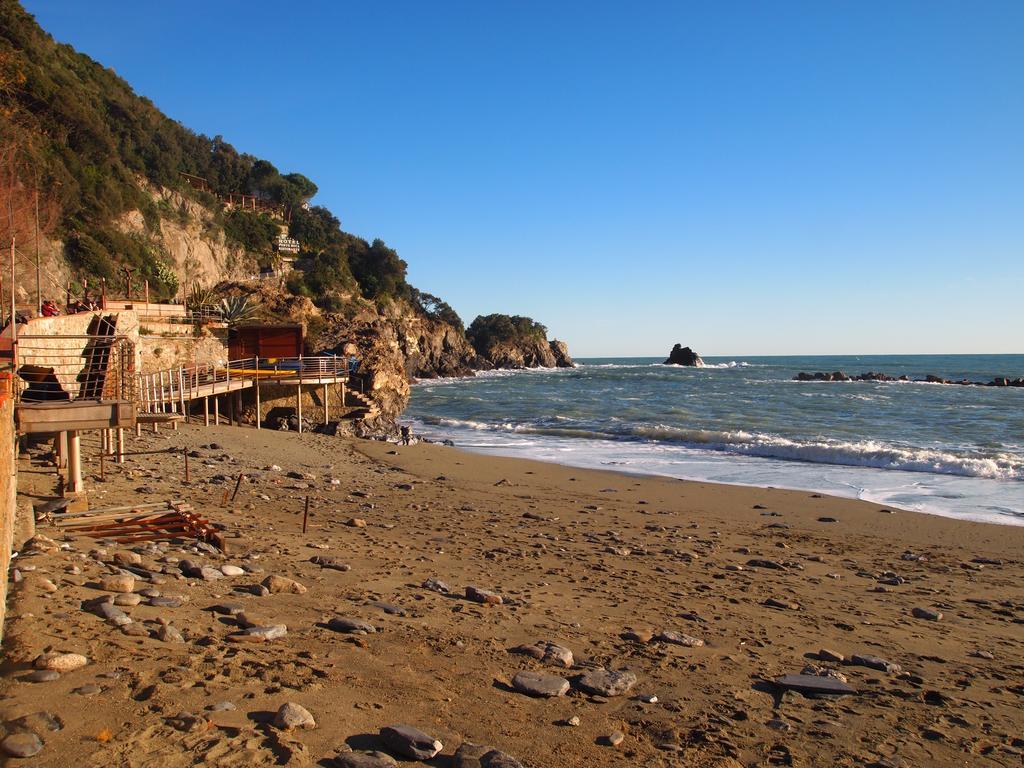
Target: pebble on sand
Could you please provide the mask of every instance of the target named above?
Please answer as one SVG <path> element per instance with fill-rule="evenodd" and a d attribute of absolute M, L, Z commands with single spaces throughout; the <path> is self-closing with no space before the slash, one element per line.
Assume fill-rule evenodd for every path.
<path fill-rule="evenodd" d="M 61 673 L 69 672 L 80 668 L 88 664 L 88 658 L 83 655 L 74 653 L 47 653 L 41 655 L 34 660 L 34 666 L 38 669 L 54 670 Z"/>
<path fill-rule="evenodd" d="M 289 578 L 277 575 L 270 575 L 263 580 L 262 585 L 272 594 L 278 594 L 282 593 L 291 594 L 303 594 L 307 592 L 307 588 L 297 581 Z"/>

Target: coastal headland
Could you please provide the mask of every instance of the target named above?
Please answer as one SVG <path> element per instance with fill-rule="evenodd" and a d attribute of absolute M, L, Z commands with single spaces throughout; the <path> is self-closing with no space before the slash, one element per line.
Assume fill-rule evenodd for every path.
<path fill-rule="evenodd" d="M 484 456 L 431 444 L 404 446 L 315 435 L 182 425 L 181 430 L 133 438 L 129 452 L 175 450 L 139 456 L 86 480 L 94 507 L 183 499 L 225 530 L 227 553 L 174 541 L 125 546 L 67 535 L 45 519 L 15 561 L 3 680 L 3 720 L 15 742 L 39 747 L 33 766 L 390 765 L 389 758 L 356 755 L 348 750 L 378 750 L 403 760 L 387 727 L 407 723 L 443 744 L 432 766 L 505 766 L 1020 765 L 1024 616 L 1024 528 L 958 521 L 802 492 L 696 483 Z M 22 494 L 43 495 L 53 478 L 38 452 L 21 462 Z M 845 695 L 809 697 L 776 684 L 781 677 L 802 674 Z M 52 653 L 81 654 L 61 673 Z M 181 449 L 192 451 L 190 481 L 183 482 Z M 488 745 L 503 756 L 463 746 Z"/>

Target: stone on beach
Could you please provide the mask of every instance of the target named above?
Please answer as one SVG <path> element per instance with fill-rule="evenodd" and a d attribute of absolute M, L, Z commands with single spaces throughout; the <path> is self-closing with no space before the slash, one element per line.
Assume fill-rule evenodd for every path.
<path fill-rule="evenodd" d="M 126 593 L 133 592 L 135 587 L 135 577 L 130 574 L 117 574 L 103 577 L 101 581 L 102 589 L 109 592 Z"/>
<path fill-rule="evenodd" d="M 491 746 L 474 744 L 470 742 L 465 742 L 456 750 L 453 760 L 453 768 L 523 768 L 523 764 L 511 756 L 498 750 Z"/>
<path fill-rule="evenodd" d="M 484 604 L 501 605 L 504 601 L 500 594 L 468 585 L 465 589 L 465 594 L 466 598 L 472 601 Z"/>
<path fill-rule="evenodd" d="M 902 669 L 900 665 L 869 654 L 853 654 L 849 660 L 852 665 L 865 667 L 892 674 L 900 673 Z"/>
<path fill-rule="evenodd" d="M 287 626 L 283 624 L 275 625 L 257 625 L 249 626 L 242 630 L 228 635 L 226 639 L 231 642 L 241 643 L 248 642 L 253 643 L 266 642 L 282 638 L 287 635 Z"/>
<path fill-rule="evenodd" d="M 337 558 L 338 557 L 317 555 L 310 558 L 311 562 L 323 568 L 345 572 L 351 570 L 350 565 Z"/>
<path fill-rule="evenodd" d="M 656 636 L 658 640 L 666 643 L 688 647 L 701 647 L 705 645 L 705 641 L 701 639 L 686 634 L 669 631 L 663 631 Z"/>
<path fill-rule="evenodd" d="M 328 628 L 334 631 L 347 634 L 356 634 L 363 635 L 376 633 L 376 627 L 368 622 L 357 618 L 349 617 L 334 617 L 328 623 Z"/>
<path fill-rule="evenodd" d="M 379 751 L 361 752 L 354 751 L 341 753 L 334 758 L 334 763 L 340 768 L 397 768 L 398 764 L 391 756 Z"/>
<path fill-rule="evenodd" d="M 635 673 L 625 670 L 611 670 L 603 668 L 595 668 L 584 673 L 576 682 L 577 687 L 590 694 L 611 697 L 624 695 L 638 682 Z"/>
<path fill-rule="evenodd" d="M 430 736 L 424 732 L 412 726 L 400 724 L 380 728 L 380 737 L 388 749 L 404 757 L 419 761 L 429 760 L 438 754 L 443 748 L 442 742 Z"/>
<path fill-rule="evenodd" d="M 307 588 L 297 581 L 289 578 L 278 575 L 270 575 L 263 580 L 262 585 L 272 594 L 303 594 L 307 592 Z"/>
<path fill-rule="evenodd" d="M 289 731 L 299 728 L 315 728 L 316 724 L 315 720 L 311 714 L 305 708 L 298 704 L 291 702 L 287 702 L 279 708 L 274 718 L 274 724 L 278 729 Z"/>
<path fill-rule="evenodd" d="M 512 685 L 515 690 L 531 696 L 549 698 L 563 696 L 567 693 L 570 687 L 569 681 L 561 677 L 528 670 L 524 670 L 517 673 L 512 680 Z"/>
<path fill-rule="evenodd" d="M 531 645 L 523 644 L 509 650 L 513 653 L 524 654 L 543 662 L 559 665 L 568 668 L 573 667 L 574 659 L 572 651 L 565 647 L 550 641 L 539 641 Z"/>
<path fill-rule="evenodd" d="M 24 758 L 32 757 L 40 752 L 43 747 L 43 741 L 34 733 L 26 732 L 12 734 L 6 737 L 0 745 L 0 748 L 8 755 L 13 757 Z"/>
<path fill-rule="evenodd" d="M 41 655 L 34 660 L 33 665 L 38 669 L 53 670 L 62 673 L 70 672 L 85 666 L 89 663 L 88 658 L 83 655 L 75 653 L 47 653 Z"/>
<path fill-rule="evenodd" d="M 841 663 L 845 661 L 845 657 L 844 654 L 838 652 L 827 648 L 823 648 L 819 650 L 817 655 L 820 660 L 837 663 Z"/>
<path fill-rule="evenodd" d="M 813 695 L 846 695 L 855 694 L 856 690 L 834 677 L 802 674 L 792 674 L 774 679 L 774 684 L 785 689 Z"/>
<path fill-rule="evenodd" d="M 920 607 L 916 607 L 912 609 L 912 615 L 916 618 L 924 619 L 930 621 L 938 621 L 942 619 L 943 615 L 941 612 L 926 608 Z"/>

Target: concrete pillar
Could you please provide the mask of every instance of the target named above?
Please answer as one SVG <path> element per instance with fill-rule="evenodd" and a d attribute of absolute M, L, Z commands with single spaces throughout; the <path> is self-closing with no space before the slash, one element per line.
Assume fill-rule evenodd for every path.
<path fill-rule="evenodd" d="M 78 493 L 82 491 L 83 487 L 81 471 L 81 450 L 79 433 L 75 431 L 66 432 L 68 448 L 67 454 L 68 458 L 68 469 L 66 491 L 70 493 Z"/>

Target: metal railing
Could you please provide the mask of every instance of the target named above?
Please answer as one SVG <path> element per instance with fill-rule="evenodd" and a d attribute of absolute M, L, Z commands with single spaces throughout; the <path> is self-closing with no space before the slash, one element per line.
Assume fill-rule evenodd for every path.
<path fill-rule="evenodd" d="M 19 401 L 29 403 L 92 400 L 120 400 L 133 401 L 136 396 L 135 346 L 127 337 L 103 334 L 57 336 L 20 334 L 17 341 L 16 394 Z"/>

